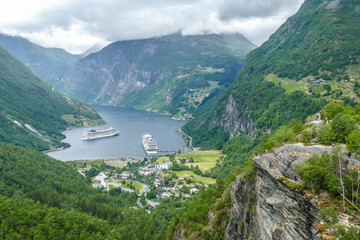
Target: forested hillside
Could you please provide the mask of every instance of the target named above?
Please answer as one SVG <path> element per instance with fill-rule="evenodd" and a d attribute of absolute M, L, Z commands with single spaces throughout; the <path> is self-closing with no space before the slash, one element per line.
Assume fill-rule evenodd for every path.
<path fill-rule="evenodd" d="M 63 49 L 57 48 L 46 48 L 33 43 L 26 39 L 18 36 L 11 36 L 3 34 L 0 34 L 0 46 L 12 54 L 16 58 L 27 66 L 37 75 L 41 78 L 53 84 L 57 81 L 75 64 L 77 60 L 82 57 L 79 55 L 74 55 L 67 52 Z"/>
<path fill-rule="evenodd" d="M 100 51 L 82 59 L 55 85 L 55 89 L 70 96 L 87 103 L 110 104 L 115 104 L 190 118 L 192 115 L 196 115 L 198 107 L 207 103 L 213 99 L 217 99 L 234 80 L 242 64 L 244 57 L 255 45 L 239 34 L 211 34 L 184 36 L 180 33 L 146 39 L 114 42 Z"/>
<path fill-rule="evenodd" d="M 66 145 L 59 141 L 64 137 L 60 132 L 71 126 L 83 126 L 83 122 L 94 123 L 101 120 L 100 116 L 88 106 L 64 96 L 51 90 L 50 85 L 42 80 L 31 72 L 26 66 L 17 60 L 6 51 L 0 47 L 0 141 L 22 146 L 24 146 L 39 150 L 47 150 L 52 147 L 59 147 Z M 68 116 L 72 116 L 71 121 L 66 121 Z"/>
<path fill-rule="evenodd" d="M 165 239 L 168 233 L 169 224 L 177 214 L 178 209 L 181 205 L 180 201 L 164 200 L 161 206 L 149 213 L 143 208 L 137 207 L 136 199 L 137 193 L 130 193 L 117 189 L 113 189 L 107 192 L 102 189 L 96 189 L 92 187 L 90 182 L 69 164 L 54 159 L 36 151 L 3 143 L 0 144 L 0 237 L 4 238 L 9 237 L 20 239 L 47 238 L 58 239 L 68 238 L 85 239 Z"/>
<path fill-rule="evenodd" d="M 195 47 L 185 49 L 178 41 L 178 34 L 160 38 L 167 47 L 156 45 L 157 39 L 119 42 L 110 45 L 97 54 L 92 54 L 78 62 L 79 72 L 74 71 L 60 82 L 58 87 L 89 102 L 114 103 L 179 115 L 190 114 L 197 117 L 183 127 L 184 131 L 192 137 L 194 146 L 222 149 L 221 158 L 212 161 L 215 166 L 203 172 L 197 167 L 202 176 L 216 178 L 215 184 L 197 186 L 199 191 L 185 201 L 181 195 L 163 199 L 160 205 L 149 211 L 137 204 L 137 195 L 115 188 L 106 191 L 91 187 L 90 177 L 84 177 L 71 165 L 51 158 L 37 151 L 21 147 L 25 146 L 40 150 L 62 146 L 60 131 L 71 125 L 81 125 L 84 121 L 99 120 L 98 116 L 85 105 L 58 94 L 0 47 L 0 141 L 8 143 L 0 143 L 0 238 L 25 239 L 229 239 L 337 239 L 360 240 L 360 122 L 359 85 L 360 3 L 354 0 L 306 0 L 297 14 L 287 20 L 262 46 L 248 54 L 243 67 L 233 84 L 225 90 L 241 61 L 239 56 L 217 54 L 217 49 L 206 49 L 199 45 L 204 39 L 187 38 L 185 45 Z M 112 80 L 122 78 L 133 81 L 132 92 L 115 96 L 111 91 L 125 88 L 122 84 L 114 85 Z M 169 156 L 174 165 L 164 176 L 178 178 L 174 169 L 180 167 L 174 156 Z M 127 170 L 135 168 L 142 163 L 129 164 Z M 129 63 L 126 59 L 135 55 L 139 58 Z M 171 68 L 175 62 L 190 64 Z M 120 73 L 123 68 L 131 69 L 125 74 Z M 168 53 L 169 45 L 176 51 Z M 155 186 L 150 191 L 156 197 Z M 169 59 L 166 54 L 177 56 Z M 102 70 L 93 70 L 100 65 Z"/>
<path fill-rule="evenodd" d="M 245 63 L 236 80 L 221 98 L 211 112 L 195 119 L 182 128 L 193 137 L 193 143 L 204 148 L 220 148 L 227 157 L 208 172 L 212 175 L 219 177 L 216 190 L 210 189 L 203 194 L 198 196 L 181 211 L 174 235 L 181 239 L 197 238 L 202 239 L 268 239 L 260 235 L 264 229 L 279 239 L 287 238 L 298 239 L 284 228 L 279 229 L 269 224 L 281 222 L 282 227 L 286 225 L 284 216 L 290 212 L 293 218 L 289 222 L 296 222 L 296 206 L 289 206 L 285 200 L 289 194 L 287 190 L 279 193 L 279 181 L 293 192 L 310 193 L 310 198 L 321 198 L 323 202 L 317 203 L 318 210 L 307 212 L 312 216 L 308 217 L 309 223 L 318 218 L 322 220 L 324 224 L 312 225 L 314 238 L 332 239 L 328 234 L 339 239 L 358 239 L 360 233 L 358 220 L 358 204 L 359 192 L 354 191 L 354 186 L 358 186 L 359 175 L 356 170 L 359 163 L 360 145 L 358 92 L 359 82 L 359 52 L 357 43 L 360 36 L 359 29 L 355 26 L 360 23 L 359 4 L 355 1 L 309 1 L 305 2 L 297 14 L 290 18 L 260 47 L 250 52 L 246 58 Z M 324 144 L 319 152 L 307 160 L 297 161 L 298 156 L 310 156 L 315 153 L 298 152 L 299 141 L 305 145 L 303 149 L 309 149 L 317 144 Z M 338 216 L 344 213 L 348 214 L 343 218 L 356 220 L 353 226 L 343 226 Z M 275 160 L 274 182 L 271 176 L 272 170 L 268 165 Z M 320 118 L 310 117 L 314 112 L 321 112 Z M 301 182 L 294 181 L 294 176 L 301 176 Z M 293 198 L 301 206 L 300 199 L 309 197 Z M 293 230 L 298 231 L 303 227 L 298 224 Z M 304 208 L 300 208 L 298 213 L 303 214 Z M 273 217 L 281 214 L 280 220 Z M 304 230 L 310 230 L 310 223 Z M 280 171 L 285 175 L 281 178 Z M 279 208 L 284 203 L 284 209 Z M 339 202 L 344 202 L 343 207 Z M 324 121 L 312 121 L 320 119 Z M 203 216 L 198 218 L 192 216 Z"/>
<path fill-rule="evenodd" d="M 214 147 L 221 148 L 223 142 L 237 135 L 243 135 L 252 140 L 264 132 L 274 130 L 293 119 L 303 120 L 307 116 L 318 111 L 325 104 L 325 100 L 341 100 L 353 105 L 359 101 L 358 93 L 359 87 L 359 54 L 358 45 L 360 34 L 358 26 L 360 22 L 360 15 L 356 1 L 347 0 L 339 1 L 330 1 L 314 0 L 305 2 L 297 14 L 291 17 L 260 47 L 254 50 L 247 55 L 244 66 L 236 80 L 217 103 L 211 114 L 206 114 L 188 123 L 183 129 L 192 136 L 196 145 L 208 148 Z"/>

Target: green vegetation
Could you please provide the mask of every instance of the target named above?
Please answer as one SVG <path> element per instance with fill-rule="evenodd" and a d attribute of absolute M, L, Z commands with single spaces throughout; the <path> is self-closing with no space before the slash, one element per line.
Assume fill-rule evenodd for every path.
<path fill-rule="evenodd" d="M 1 238 L 30 239 L 48 237 L 55 239 L 71 238 L 82 239 L 162 239 L 166 238 L 169 223 L 177 214 L 181 203 L 177 200 L 166 200 L 149 214 L 143 209 L 132 209 L 136 204 L 136 194 L 123 192 L 113 188 L 108 193 L 101 190 L 92 188 L 89 181 L 81 175 L 69 164 L 55 160 L 45 155 L 35 151 L 2 143 L 0 143 L 0 214 Z"/>
<path fill-rule="evenodd" d="M 219 160 L 220 158 L 224 156 L 221 152 L 222 151 L 214 150 L 210 150 L 206 151 L 202 151 L 186 153 L 187 154 L 181 154 L 176 157 L 176 159 L 190 158 L 194 161 L 187 163 L 185 163 L 185 165 L 190 167 L 192 164 L 194 167 L 198 165 L 201 171 L 205 171 L 209 170 L 214 167 Z"/>
<path fill-rule="evenodd" d="M 122 184 L 123 189 L 124 188 L 127 188 L 135 190 L 135 192 L 139 192 L 143 189 L 143 185 L 141 183 L 134 181 L 127 180 L 123 179 L 118 179 L 117 182 Z"/>
<path fill-rule="evenodd" d="M 51 158 L 43 154 L 26 149 L 0 143 L 0 194 L 9 197 L 16 197 L 22 199 L 31 199 L 47 205 L 51 207 L 66 208 L 74 208 L 101 218 L 110 220 L 116 217 L 118 213 L 115 206 L 130 206 L 135 204 L 136 194 L 122 193 L 122 198 L 117 198 L 107 197 L 105 193 L 100 192 L 92 187 L 88 181 L 74 169 L 69 165 Z"/>
<path fill-rule="evenodd" d="M 295 81 L 288 78 L 282 78 L 278 77 L 278 75 L 271 73 L 265 77 L 265 81 L 268 81 L 273 83 L 286 90 L 286 94 L 289 94 L 293 92 L 298 90 L 301 91 L 305 91 L 305 85 Z"/>
<path fill-rule="evenodd" d="M 321 110 L 321 115 L 323 119 L 332 120 L 328 123 L 325 121 L 323 125 L 319 128 L 317 136 L 318 140 L 320 143 L 329 145 L 336 142 L 339 143 L 346 143 L 349 150 L 355 153 L 359 154 L 358 147 L 360 143 L 359 138 L 359 132 L 360 130 L 358 126 L 360 122 L 360 109 L 359 105 L 356 107 L 346 106 L 342 103 L 330 103 Z"/>
<path fill-rule="evenodd" d="M 253 71 L 259 71 L 278 74 L 282 78 L 286 78 L 298 80 L 311 76 L 317 79 L 321 78 L 327 81 L 347 80 L 347 70 L 349 69 L 353 79 L 358 71 L 358 54 L 356 47 L 360 42 L 358 37 L 360 33 L 356 26 L 360 21 L 360 17 L 354 9 L 357 2 L 354 0 L 346 0 L 335 9 L 326 9 L 326 5 L 321 1 L 318 0 L 305 3 L 298 13 L 288 19 L 269 39 L 265 44 L 251 53 L 247 60 L 251 61 L 249 64 L 254 67 Z M 257 61 L 257 64 L 252 64 L 252 61 Z"/>
<path fill-rule="evenodd" d="M 285 183 L 289 188 L 293 190 L 296 189 L 300 189 L 301 186 L 298 184 L 292 181 L 291 181 L 285 177 L 281 177 L 279 178 L 278 179 L 278 180 Z"/>
<path fill-rule="evenodd" d="M 216 200 L 220 198 L 230 183 L 234 181 L 236 176 L 242 172 L 241 168 L 237 168 L 225 178 L 217 181 L 215 185 L 210 185 L 206 190 L 202 190 L 190 200 L 183 203 L 183 209 L 175 219 L 170 226 L 170 231 L 173 235 L 179 223 L 184 231 L 185 237 L 189 238 L 190 236 L 195 237 L 191 234 L 197 233 L 196 238 L 216 239 L 216 236 L 213 235 L 214 233 L 208 230 L 208 215 L 210 210 L 219 213 L 213 226 L 221 232 L 224 230 L 221 222 L 226 220 L 226 211 L 231 205 L 231 198 L 227 197 L 224 201 L 219 202 L 215 204 Z M 218 239 L 223 238 L 223 235 L 219 234 L 217 236 Z M 174 237 L 170 235 L 170 239 Z"/>
<path fill-rule="evenodd" d="M 186 238 L 201 239 L 223 239 L 226 224 L 232 220 L 227 217 L 231 204 L 230 193 L 225 191 L 239 174 L 243 174 L 245 180 L 254 183 L 256 176 L 250 158 L 256 154 L 268 151 L 279 145 L 300 140 L 307 144 L 317 143 L 328 144 L 337 143 L 332 152 L 310 157 L 303 165 L 297 166 L 297 171 L 302 182 L 302 186 L 284 177 L 278 179 L 292 189 L 301 189 L 316 194 L 322 192 L 331 193 L 318 215 L 339 239 L 358 239 L 359 229 L 355 227 L 342 227 L 337 225 L 337 212 L 342 210 L 353 216 L 360 203 L 359 169 L 348 167 L 348 157 L 343 156 L 344 149 L 340 149 L 341 144 L 358 157 L 360 146 L 360 108 L 356 103 L 360 87 L 358 83 L 360 73 L 358 49 L 360 31 L 358 27 L 360 15 L 353 11 L 357 1 L 343 0 L 337 9 L 327 9 L 322 0 L 305 1 L 299 13 L 292 17 L 262 46 L 248 55 L 245 66 L 232 86 L 220 98 L 220 94 L 231 81 L 222 74 L 230 68 L 212 63 L 223 62 L 222 57 L 208 50 L 202 52 L 203 59 L 207 64 L 198 65 L 199 59 L 194 59 L 196 69 L 184 69 L 180 77 L 176 78 L 178 86 L 165 76 L 165 85 L 157 82 L 148 91 L 141 92 L 153 103 L 162 102 L 166 94 L 171 92 L 168 106 L 162 110 L 170 113 L 187 112 L 199 116 L 184 126 L 184 131 L 192 136 L 194 145 L 204 148 L 222 149 L 223 156 L 218 156 L 220 152 L 213 152 L 217 157 L 211 158 L 204 152 L 180 156 L 192 158 L 193 163 L 181 164 L 174 163 L 171 173 L 166 173 L 162 181 L 171 184 L 171 179 L 179 177 L 192 177 L 193 181 L 199 181 L 210 185 L 182 204 L 180 198 L 166 199 L 149 214 L 143 208 L 134 209 L 136 196 L 114 188 L 107 193 L 91 188 L 89 179 L 103 168 L 103 162 L 95 163 L 99 169 L 86 171 L 86 179 L 69 166 L 34 151 L 0 143 L 0 195 L 1 233 L 1 238 L 42 238 L 43 231 L 51 236 L 100 239 L 104 236 L 111 239 L 173 239 L 176 231 L 180 229 Z M 238 132 L 231 132 L 235 137 L 231 139 L 226 123 L 230 124 L 235 120 L 225 114 L 228 106 L 240 112 L 235 121 L 240 122 L 247 127 Z M 10 119 L 19 120 L 11 111 L 10 104 L 4 104 L 6 113 L 0 115 L 0 122 L 9 129 L 18 129 Z M 324 124 L 317 129 L 316 125 L 303 125 L 304 120 L 322 108 L 321 114 Z M 59 110 L 62 115 L 53 115 L 71 122 L 86 115 Z M 254 214 L 254 202 L 257 194 L 254 190 L 246 203 L 249 215 Z M 302 81 L 323 79 L 331 84 L 309 86 Z M 153 71 L 152 63 L 139 59 L 145 70 Z M 160 57 L 154 64 L 166 67 L 171 63 Z M 140 46 L 130 45 L 125 53 L 132 55 Z M 144 104 L 139 100 L 133 99 L 128 95 L 128 104 Z M 153 186 L 147 196 L 151 200 L 157 195 Z M 176 159 L 171 156 L 157 159 L 158 162 Z M 133 170 L 140 164 L 129 164 L 129 170 Z M 32 214 L 38 214 L 35 224 L 31 219 Z M 192 81 L 194 77 L 204 78 L 202 82 Z M 14 142 L 19 145 L 24 144 L 19 137 Z M 323 99 L 334 99 L 338 101 L 328 103 Z M 29 122 L 38 130 L 37 122 Z M 179 58 L 180 63 L 186 62 L 187 58 Z M 145 196 L 141 195 L 141 202 L 145 204 Z M 209 212 L 213 218 L 209 227 Z M 240 222 L 240 229 L 244 230 L 244 222 Z M 164 49 L 155 54 L 165 55 Z M 58 226 L 54 222 L 68 224 Z M 229 99 L 236 101 L 228 105 Z M 305 94 L 306 86 L 310 94 Z M 158 90 L 155 95 L 150 90 Z M 92 96 L 82 96 L 88 100 Z M 17 136 L 10 131 L 9 136 Z M 63 129 L 64 124 L 56 128 Z"/>
<path fill-rule="evenodd" d="M 358 78 L 359 66 L 359 52 L 357 47 L 360 43 L 360 30 L 356 26 L 360 24 L 360 15 L 353 9 L 357 2 L 353 0 L 345 0 L 335 9 L 327 9 L 323 1 L 306 1 L 299 12 L 290 18 L 260 47 L 250 52 L 245 59 L 246 64 L 239 74 L 236 80 L 219 100 L 215 108 L 207 111 L 207 113 L 191 121 L 183 127 L 184 132 L 193 137 L 193 144 L 204 149 L 212 148 L 221 149 L 225 141 L 229 140 L 229 130 L 223 128 L 220 123 L 226 119 L 224 112 L 230 95 L 237 102 L 238 108 L 246 122 L 256 123 L 243 131 L 232 133 L 246 135 L 253 138 L 253 132 L 260 133 L 266 130 L 274 131 L 280 126 L 288 123 L 292 118 L 302 120 L 320 110 L 326 103 L 324 99 L 342 100 L 346 103 L 353 105 L 358 101 L 357 92 L 359 88 Z M 312 85 L 306 84 L 302 81 L 315 81 L 321 79 L 330 84 Z M 308 86 L 310 95 L 303 93 Z"/>
<path fill-rule="evenodd" d="M 154 163 L 154 164 L 158 164 L 170 161 L 170 157 L 166 156 L 162 156 L 158 157 Z"/>
<path fill-rule="evenodd" d="M 188 171 L 185 170 L 181 171 L 176 171 L 175 173 L 177 177 L 191 178 L 192 180 L 192 182 L 199 182 L 205 184 L 214 184 L 216 181 L 216 179 L 212 179 L 214 178 L 200 176 L 196 174 L 192 171 Z"/>
<path fill-rule="evenodd" d="M 100 51 L 89 56 L 78 63 L 56 86 L 61 92 L 87 103 L 110 104 L 118 104 L 125 106 L 188 118 L 198 114 L 197 108 L 201 105 L 207 105 L 217 99 L 234 80 L 243 62 L 245 55 L 256 46 L 239 34 L 210 34 L 182 36 L 181 32 L 169 35 L 147 39 L 114 42 Z M 104 95 L 100 94 L 104 82 L 112 83 L 108 87 L 108 94 Z M 120 80 L 126 86 L 121 94 L 116 90 Z M 111 75 L 111 79 L 104 76 L 104 68 Z M 139 85 L 135 88 L 133 84 L 135 80 Z M 129 81 L 124 80 L 129 78 L 131 73 Z M 96 58 L 96 63 L 92 62 Z M 115 82 L 110 80 L 115 78 Z"/>
<path fill-rule="evenodd" d="M 230 95 L 238 102 L 247 102 L 248 106 L 239 106 L 239 110 L 246 116 L 247 121 L 252 121 L 256 122 L 255 126 L 239 134 L 247 135 L 249 131 L 255 131 L 262 134 L 262 129 L 270 129 L 274 131 L 282 125 L 289 123 L 293 119 L 297 119 L 302 121 L 308 116 L 313 114 L 318 111 L 325 105 L 325 101 L 321 100 L 317 101 L 312 100 L 310 97 L 299 91 L 292 92 L 291 94 L 285 94 L 284 90 L 269 82 L 259 83 L 256 78 L 253 82 L 238 81 L 232 85 L 227 93 L 222 97 L 214 111 L 215 115 L 206 114 L 200 117 L 190 121 L 182 128 L 184 132 L 193 137 L 193 145 L 202 147 L 204 149 L 212 148 L 221 149 L 225 142 L 229 140 L 229 135 L 223 129 L 222 131 L 219 124 L 223 115 L 223 111 Z"/>
<path fill-rule="evenodd" d="M 76 54 L 74 55 L 69 53 L 63 49 L 59 48 L 46 48 L 33 43 L 26 39 L 18 36 L 13 36 L 2 34 L 0 34 L 0 46 L 7 50 L 9 52 L 16 58 L 25 64 L 38 76 L 43 79 L 51 83 L 58 81 L 76 62 L 81 56 Z"/>
<path fill-rule="evenodd" d="M 108 239 L 109 237 L 114 238 L 115 236 L 111 231 L 110 224 L 106 221 L 102 220 L 71 210 L 61 209 L 46 206 L 38 202 L 36 203 L 30 200 L 22 201 L 15 199 L 11 199 L 1 196 L 0 197 L 0 204 L 1 226 L 0 237 L 3 239 Z"/>
<path fill-rule="evenodd" d="M 68 145 L 59 141 L 64 137 L 60 132 L 71 126 L 77 126 L 79 122 L 67 122 L 61 117 L 71 115 L 78 119 L 95 120 L 101 120 L 100 116 L 95 112 L 85 105 L 65 97 L 58 93 L 52 91 L 49 85 L 34 75 L 30 70 L 0 47 L 0 141 L 31 148 L 42 151 L 47 150 L 51 147 L 63 147 Z"/>

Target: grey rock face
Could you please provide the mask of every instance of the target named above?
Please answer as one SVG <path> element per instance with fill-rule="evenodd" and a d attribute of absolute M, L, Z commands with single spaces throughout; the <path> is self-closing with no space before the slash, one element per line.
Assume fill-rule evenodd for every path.
<path fill-rule="evenodd" d="M 134 93 L 125 104 L 130 105 L 136 105 L 151 94 L 140 94 L 151 85 L 153 93 L 163 94 L 165 86 L 176 86 L 181 78 L 192 72 L 196 72 L 197 66 L 224 68 L 224 75 L 235 75 L 231 68 L 240 68 L 242 60 L 246 53 L 255 46 L 239 34 L 183 36 L 179 33 L 160 37 L 146 39 L 132 40 L 115 42 L 107 46 L 100 51 L 79 60 L 73 68 L 55 84 L 55 89 L 75 98 L 88 103 L 111 104 L 124 104 L 123 99 L 127 99 L 127 94 Z M 217 58 L 225 56 L 224 62 L 231 67 L 219 67 Z M 204 88 L 207 78 L 203 78 L 204 85 L 193 84 Z M 229 45 L 228 41 L 233 44 L 239 43 L 235 46 Z M 209 54 L 205 58 L 203 54 Z M 164 97 L 164 103 L 168 100 Z"/>
<path fill-rule="evenodd" d="M 231 139 L 237 136 L 241 133 L 247 133 L 247 134 L 251 139 L 255 132 L 255 129 L 252 127 L 255 125 L 255 121 L 251 119 L 247 119 L 247 112 L 239 110 L 239 106 L 238 105 L 231 94 L 230 94 L 226 105 L 223 114 L 223 116 L 220 123 L 220 127 L 222 131 L 229 133 Z"/>
<path fill-rule="evenodd" d="M 315 154 L 321 154 L 326 151 L 330 151 L 332 147 L 320 146 L 303 146 L 303 144 L 289 144 L 277 148 L 271 153 L 260 156 L 253 159 L 253 167 L 256 172 L 256 180 L 252 182 L 249 178 L 240 177 L 232 187 L 231 194 L 233 204 L 229 216 L 230 220 L 225 233 L 225 239 L 254 239 L 281 239 L 285 240 L 296 239 L 321 239 L 316 228 L 319 223 L 317 216 L 318 209 L 312 202 L 308 195 L 298 190 L 291 190 L 284 182 L 277 180 L 281 177 L 286 177 L 293 182 L 295 165 L 304 163 L 306 159 Z M 269 168 L 269 160 L 275 163 L 274 167 Z M 298 179 L 297 184 L 302 182 Z"/>

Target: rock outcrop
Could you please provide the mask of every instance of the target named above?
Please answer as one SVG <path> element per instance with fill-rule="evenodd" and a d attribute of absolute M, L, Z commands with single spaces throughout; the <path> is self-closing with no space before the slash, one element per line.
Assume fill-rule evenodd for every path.
<path fill-rule="evenodd" d="M 223 114 L 220 124 L 221 130 L 228 133 L 231 139 L 241 134 L 246 134 L 251 140 L 256 132 L 255 125 L 255 121 L 249 118 L 248 114 L 249 110 L 245 111 L 240 111 L 239 107 L 231 94 L 230 94 L 227 101 Z"/>
<path fill-rule="evenodd" d="M 169 112 L 174 115 L 179 112 L 180 108 L 187 110 L 195 108 L 207 97 L 222 93 L 224 87 L 216 84 L 209 85 L 208 81 L 215 81 L 220 84 L 230 84 L 235 78 L 238 70 L 241 66 L 244 55 L 256 46 L 239 34 L 209 34 L 189 36 L 184 36 L 180 33 L 147 39 L 131 40 L 114 42 L 99 51 L 79 60 L 73 68 L 55 84 L 55 89 L 86 103 L 109 104 L 119 104 L 124 106 L 145 109 L 151 108 L 151 110 L 164 113 Z"/>
<path fill-rule="evenodd" d="M 271 153 L 253 158 L 253 168 L 257 177 L 253 181 L 249 178 L 241 177 L 233 184 L 231 192 L 232 204 L 229 215 L 229 222 L 226 228 L 225 235 L 225 239 L 311 239 L 321 239 L 316 228 L 319 223 L 317 216 L 318 209 L 315 203 L 311 196 L 297 189 L 292 189 L 286 184 L 291 182 L 293 186 L 302 182 L 299 178 L 296 182 L 294 179 L 296 165 L 304 163 L 306 159 L 315 154 L 321 154 L 326 151 L 331 151 L 331 147 L 322 146 L 318 145 L 314 146 L 303 146 L 303 144 L 289 144 L 277 148 Z M 274 166 L 269 168 L 269 161 L 274 162 Z"/>

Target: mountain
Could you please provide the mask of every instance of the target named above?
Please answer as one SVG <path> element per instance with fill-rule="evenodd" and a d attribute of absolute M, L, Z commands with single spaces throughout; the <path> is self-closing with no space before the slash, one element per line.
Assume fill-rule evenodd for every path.
<path fill-rule="evenodd" d="M 116 104 L 175 115 L 190 116 L 195 113 L 196 107 L 220 95 L 232 82 L 241 66 L 245 54 L 256 46 L 241 35 L 237 34 L 225 34 L 221 35 L 213 34 L 186 36 L 177 33 L 165 36 L 147 39 L 123 41 L 112 43 L 98 52 L 81 59 L 60 81 L 55 84 L 55 89 L 67 95 L 87 103 L 110 104 Z"/>
<path fill-rule="evenodd" d="M 27 66 L 37 75 L 48 82 L 53 83 L 57 81 L 75 64 L 77 60 L 82 57 L 79 55 L 74 55 L 69 53 L 63 49 L 57 48 L 46 48 L 33 43 L 26 39 L 18 36 L 13 36 L 2 34 L 0 34 L 0 47 L 2 47 L 8 51 L 19 60 Z"/>
<path fill-rule="evenodd" d="M 44 151 L 54 147 L 62 147 L 67 145 L 59 141 L 65 137 L 60 133 L 68 127 L 75 126 L 83 126 L 83 124 L 95 124 L 103 121 L 99 115 L 89 107 L 81 103 L 52 90 L 50 84 L 42 80 L 31 72 L 25 65 L 17 60 L 8 52 L 0 47 L 0 141 Z"/>
<path fill-rule="evenodd" d="M 90 48 L 86 50 L 86 51 L 81 54 L 81 58 L 83 58 L 93 53 L 100 51 L 104 46 L 104 45 L 100 43 L 97 43 L 95 44 Z"/>
<path fill-rule="evenodd" d="M 193 143 L 203 147 L 222 147 L 222 143 L 239 135 L 244 135 L 249 139 L 253 139 L 265 132 L 271 131 L 288 122 L 292 119 L 304 120 L 307 116 L 317 112 L 325 104 L 325 100 L 343 101 L 347 104 L 353 105 L 359 101 L 360 92 L 359 78 L 360 74 L 359 59 L 360 29 L 356 26 L 360 25 L 360 12 L 358 2 L 353 0 L 332 1 L 310 0 L 305 2 L 297 13 L 288 19 L 263 45 L 249 53 L 245 59 L 245 63 L 236 80 L 221 98 L 211 113 L 197 118 L 186 125 L 183 130 L 193 137 Z"/>

